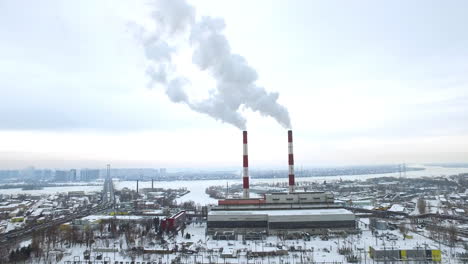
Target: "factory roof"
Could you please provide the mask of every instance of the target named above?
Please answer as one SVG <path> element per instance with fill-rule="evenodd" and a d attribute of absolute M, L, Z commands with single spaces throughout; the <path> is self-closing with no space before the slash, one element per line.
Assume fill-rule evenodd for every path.
<path fill-rule="evenodd" d="M 209 215 L 271 215 L 269 216 L 278 215 L 354 215 L 351 211 L 341 208 L 335 209 L 320 209 L 298 210 L 268 210 L 256 211 L 252 210 L 226 211 L 218 210 L 209 212 Z"/>
<path fill-rule="evenodd" d="M 292 192 L 294 193 L 286 192 L 274 192 L 266 195 L 290 195 L 307 194 L 329 194 L 323 191 L 310 191 L 308 192 Z"/>

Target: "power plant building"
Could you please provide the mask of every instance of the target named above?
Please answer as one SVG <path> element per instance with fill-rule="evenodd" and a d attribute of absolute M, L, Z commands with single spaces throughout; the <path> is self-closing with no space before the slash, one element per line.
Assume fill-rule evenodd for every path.
<path fill-rule="evenodd" d="M 214 234 L 215 232 L 234 231 L 237 233 L 258 232 L 265 232 L 268 234 L 276 234 L 296 232 L 320 233 L 328 229 L 355 230 L 355 214 L 345 209 L 337 208 L 335 209 L 297 209 L 289 210 L 285 209 L 281 210 L 248 210 L 230 211 L 226 210 L 220 211 L 217 210 L 208 212 L 207 231 L 208 234 Z"/>
<path fill-rule="evenodd" d="M 250 185 L 249 180 L 248 165 L 247 131 L 243 131 L 243 199 L 224 199 L 218 201 L 218 206 L 211 209 L 207 216 L 207 234 L 216 237 L 220 234 L 240 234 L 246 236 L 253 233 L 272 234 L 285 234 L 303 232 L 315 234 L 327 232 L 331 230 L 338 231 L 354 231 L 356 227 L 355 215 L 351 212 L 334 203 L 334 194 L 326 192 L 297 192 L 294 173 L 293 138 L 291 129 L 288 133 L 288 192 L 281 192 L 264 194 L 262 198 L 249 198 Z"/>

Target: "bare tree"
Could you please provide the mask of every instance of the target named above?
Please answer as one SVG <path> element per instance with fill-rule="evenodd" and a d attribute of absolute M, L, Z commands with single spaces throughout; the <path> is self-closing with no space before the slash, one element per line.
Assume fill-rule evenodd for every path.
<path fill-rule="evenodd" d="M 4 247 L 1 247 L 0 250 L 0 262 L 3 263 L 7 263 L 8 261 L 9 252 L 8 248 Z"/>
<path fill-rule="evenodd" d="M 399 229 L 401 233 L 402 233 L 405 238 L 409 230 L 408 229 L 405 223 L 401 223 L 399 226 Z"/>
<path fill-rule="evenodd" d="M 114 238 L 117 236 L 117 223 L 115 219 L 113 218 L 109 220 L 111 221 L 110 222 L 108 226 L 108 230 Z"/>
<path fill-rule="evenodd" d="M 61 233 L 64 241 L 68 242 L 70 246 L 72 244 L 73 239 L 72 241 L 73 236 L 72 231 L 72 227 L 69 225 L 65 225 L 61 227 Z"/>
<path fill-rule="evenodd" d="M 100 235 L 102 238 L 103 234 L 105 225 L 104 221 L 100 220 L 102 221 L 99 221 L 99 227 Z"/>
<path fill-rule="evenodd" d="M 58 237 L 59 233 L 58 226 L 53 226 L 49 229 L 49 233 L 48 235 L 51 240 L 52 244 L 52 247 L 55 248 L 58 241 Z"/>
<path fill-rule="evenodd" d="M 90 247 L 93 242 L 94 238 L 94 233 L 92 229 L 89 225 L 86 225 L 84 229 L 84 239 L 87 247 Z"/>
<path fill-rule="evenodd" d="M 41 242 L 40 233 L 36 231 L 32 233 L 31 246 L 32 252 L 34 253 L 34 257 L 38 257 L 41 253 Z"/>
<path fill-rule="evenodd" d="M 448 238 L 450 246 L 454 246 L 456 242 L 458 239 L 458 232 L 456 226 L 453 224 L 451 224 L 448 228 L 447 233 L 448 231 Z"/>
<path fill-rule="evenodd" d="M 420 215 L 421 214 L 426 214 L 427 208 L 426 202 L 423 198 L 419 198 L 417 201 L 417 207 Z"/>

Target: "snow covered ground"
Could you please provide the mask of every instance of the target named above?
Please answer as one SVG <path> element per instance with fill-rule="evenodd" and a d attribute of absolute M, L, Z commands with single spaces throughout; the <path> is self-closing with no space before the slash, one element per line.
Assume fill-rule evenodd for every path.
<path fill-rule="evenodd" d="M 338 248 L 350 248 L 363 262 L 372 261 L 368 253 L 369 247 L 390 249 L 394 248 L 407 249 L 420 248 L 420 250 L 429 249 L 442 249 L 442 263 L 456 263 L 454 259 L 457 252 L 464 252 L 464 248 L 458 247 L 452 248 L 435 242 L 417 233 L 409 232 L 411 239 L 406 238 L 398 231 L 381 231 L 377 237 L 364 225 L 368 223 L 365 218 L 358 224 L 363 231 L 361 234 L 349 235 L 345 238 L 341 237 L 331 237 L 327 239 L 323 237 L 312 237 L 309 242 L 302 239 L 290 240 L 282 240 L 276 236 L 270 236 L 262 241 L 248 241 L 244 242 L 240 240 L 220 241 L 214 241 L 205 236 L 205 223 L 195 223 L 188 226 L 184 232 L 191 234 L 191 238 L 187 239 L 179 233 L 176 237 L 168 239 L 167 248 L 174 248 L 177 243 L 179 249 L 179 253 L 165 254 L 152 254 L 132 255 L 120 249 L 120 241 L 110 241 L 109 249 L 117 249 L 117 253 L 111 252 L 102 253 L 102 258 L 108 260 L 112 263 L 118 262 L 127 263 L 134 261 L 141 264 L 152 263 L 168 263 L 177 257 L 183 263 L 292 263 L 329 262 L 337 262 L 346 263 L 346 257 L 338 253 Z M 83 253 L 87 247 L 74 247 L 68 250 L 60 263 L 67 263 L 74 260 L 83 260 Z M 247 251 L 251 256 L 253 251 L 260 255 L 267 252 L 282 252 L 281 248 L 285 254 L 280 256 L 247 257 Z M 181 246 L 185 245 L 195 253 L 180 253 Z M 145 245 L 145 249 L 165 249 L 160 244 L 151 246 Z M 100 253 L 92 252 L 90 258 L 94 258 Z"/>

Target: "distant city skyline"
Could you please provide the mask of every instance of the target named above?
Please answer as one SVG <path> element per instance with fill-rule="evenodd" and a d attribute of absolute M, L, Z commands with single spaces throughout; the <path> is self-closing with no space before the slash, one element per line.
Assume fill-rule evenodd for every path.
<path fill-rule="evenodd" d="M 224 18 L 226 25 L 225 33 L 233 52 L 242 55 L 258 74 L 257 84 L 270 92 L 279 92 L 278 102 L 288 108 L 295 137 L 295 157 L 297 165 L 316 167 L 341 165 L 452 162 L 468 162 L 468 39 L 466 32 L 468 2 L 462 1 L 408 1 L 377 2 L 368 0 L 355 3 L 342 0 L 322 1 L 226 1 L 200 0 L 188 2 L 195 7 L 197 19 L 204 15 Z M 151 27 L 150 13 L 152 8 L 147 1 L 89 1 L 76 2 L 42 1 L 7 1 L 0 4 L 0 169 L 22 169 L 32 165 L 38 168 L 103 168 L 108 162 L 116 167 L 217 168 L 242 166 L 242 134 L 239 129 L 190 110 L 186 105 L 172 103 L 167 97 L 163 87 L 148 88 L 147 63 L 142 45 L 136 40 L 137 24 Z M 244 109 L 249 135 L 249 161 L 252 168 L 287 167 L 287 131 L 271 118 Z M 176 61 L 177 69 L 191 80 L 191 86 L 185 91 L 193 98 L 200 100 L 207 98 L 216 85 L 212 77 L 193 66 L 190 47 L 181 46 Z"/>

